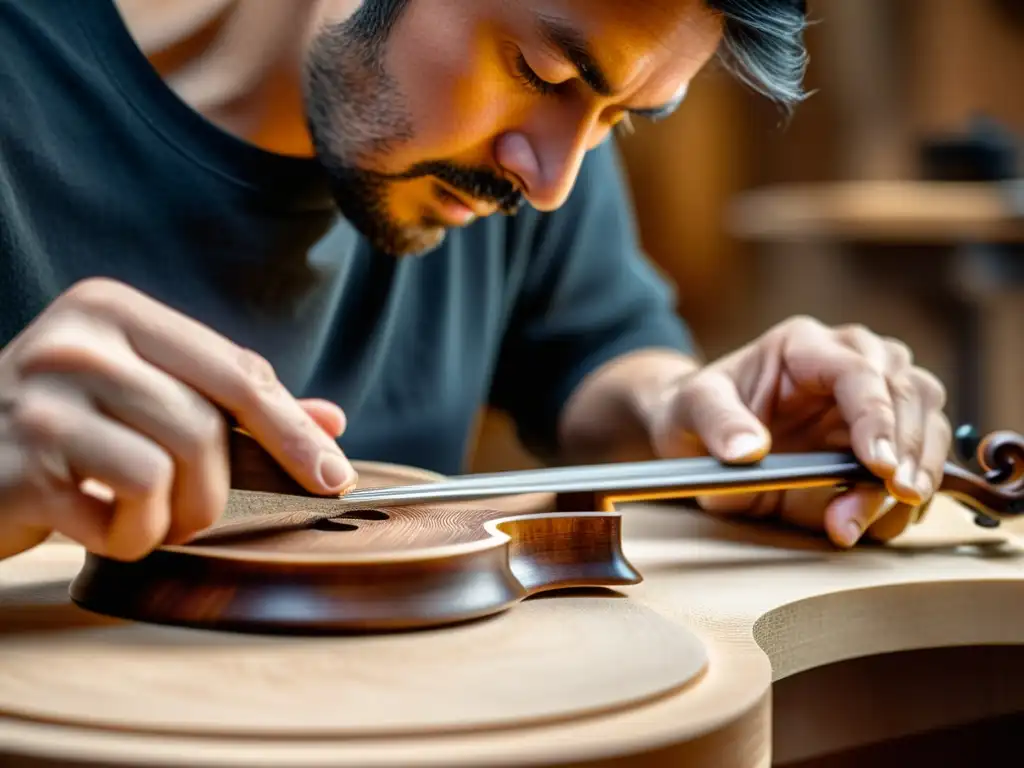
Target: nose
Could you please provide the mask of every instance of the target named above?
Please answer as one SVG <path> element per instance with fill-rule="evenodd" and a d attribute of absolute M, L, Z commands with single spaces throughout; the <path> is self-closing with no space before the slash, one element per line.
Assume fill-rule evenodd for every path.
<path fill-rule="evenodd" d="M 589 147 L 589 134 L 592 126 L 588 124 L 567 135 L 557 135 L 551 132 L 536 132 L 516 131 L 505 133 L 498 138 L 495 149 L 497 162 L 503 168 L 520 179 L 525 187 L 523 193 L 533 207 L 541 211 L 552 211 L 560 207 L 567 199 L 577 178 L 583 159 Z"/>

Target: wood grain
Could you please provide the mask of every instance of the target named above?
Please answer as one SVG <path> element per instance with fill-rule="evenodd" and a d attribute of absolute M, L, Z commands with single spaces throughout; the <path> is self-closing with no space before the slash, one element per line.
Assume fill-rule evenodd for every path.
<path fill-rule="evenodd" d="M 41 595 L 50 606 L 32 611 L 17 602 L 18 589 L 5 589 L 0 601 L 0 713 L 12 718 L 135 733 L 268 739 L 380 737 L 463 732 L 552 722 L 634 705 L 685 686 L 703 671 L 706 652 L 694 634 L 646 607 L 614 595 L 533 601 L 511 621 L 471 623 L 451 630 L 381 636 L 276 639 L 260 636 L 183 629 L 108 620 L 68 606 L 59 586 Z M 73 571 L 80 554 L 68 546 L 51 561 L 55 573 Z"/>

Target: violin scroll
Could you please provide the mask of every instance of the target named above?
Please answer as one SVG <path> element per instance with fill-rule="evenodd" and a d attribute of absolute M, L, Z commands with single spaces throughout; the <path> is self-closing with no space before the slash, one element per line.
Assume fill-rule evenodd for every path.
<path fill-rule="evenodd" d="M 954 446 L 958 458 L 966 467 L 947 463 L 939 492 L 946 493 L 972 509 L 976 514 L 975 522 L 982 527 L 998 527 L 1001 517 L 1024 515 L 1024 435 L 1008 430 L 998 430 L 981 438 L 973 426 L 964 424 L 955 433 Z"/>

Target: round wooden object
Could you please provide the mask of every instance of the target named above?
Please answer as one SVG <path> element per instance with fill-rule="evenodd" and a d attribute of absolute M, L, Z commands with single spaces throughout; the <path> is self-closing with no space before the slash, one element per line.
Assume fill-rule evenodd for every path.
<path fill-rule="evenodd" d="M 16 607 L 0 606 L 0 713 L 14 717 L 79 726 L 166 734 L 295 738 L 389 735 L 475 730 L 558 720 L 634 705 L 682 687 L 699 675 L 707 661 L 703 646 L 691 632 L 649 609 L 618 596 L 541 599 L 523 604 L 496 620 L 425 632 L 339 638 L 277 638 L 118 622 L 87 613 L 65 602 L 66 580 L 34 596 L 49 607 L 19 620 Z M 77 553 L 69 547 L 61 560 L 48 563 L 68 576 L 76 570 Z"/>

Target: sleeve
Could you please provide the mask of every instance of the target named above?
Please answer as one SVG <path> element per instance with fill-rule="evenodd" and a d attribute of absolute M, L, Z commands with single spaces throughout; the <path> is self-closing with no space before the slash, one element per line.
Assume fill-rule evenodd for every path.
<path fill-rule="evenodd" d="M 544 458 L 557 453 L 557 427 L 562 409 L 584 378 L 602 365 L 626 353 L 646 348 L 667 348 L 696 355 L 690 332 L 677 312 L 675 294 L 641 250 L 622 169 L 613 142 L 609 141 L 586 156 L 572 194 L 559 210 L 533 217 L 517 247 L 525 251 L 515 256 L 525 264 L 496 367 L 489 403 L 513 418 L 521 443 Z"/>

